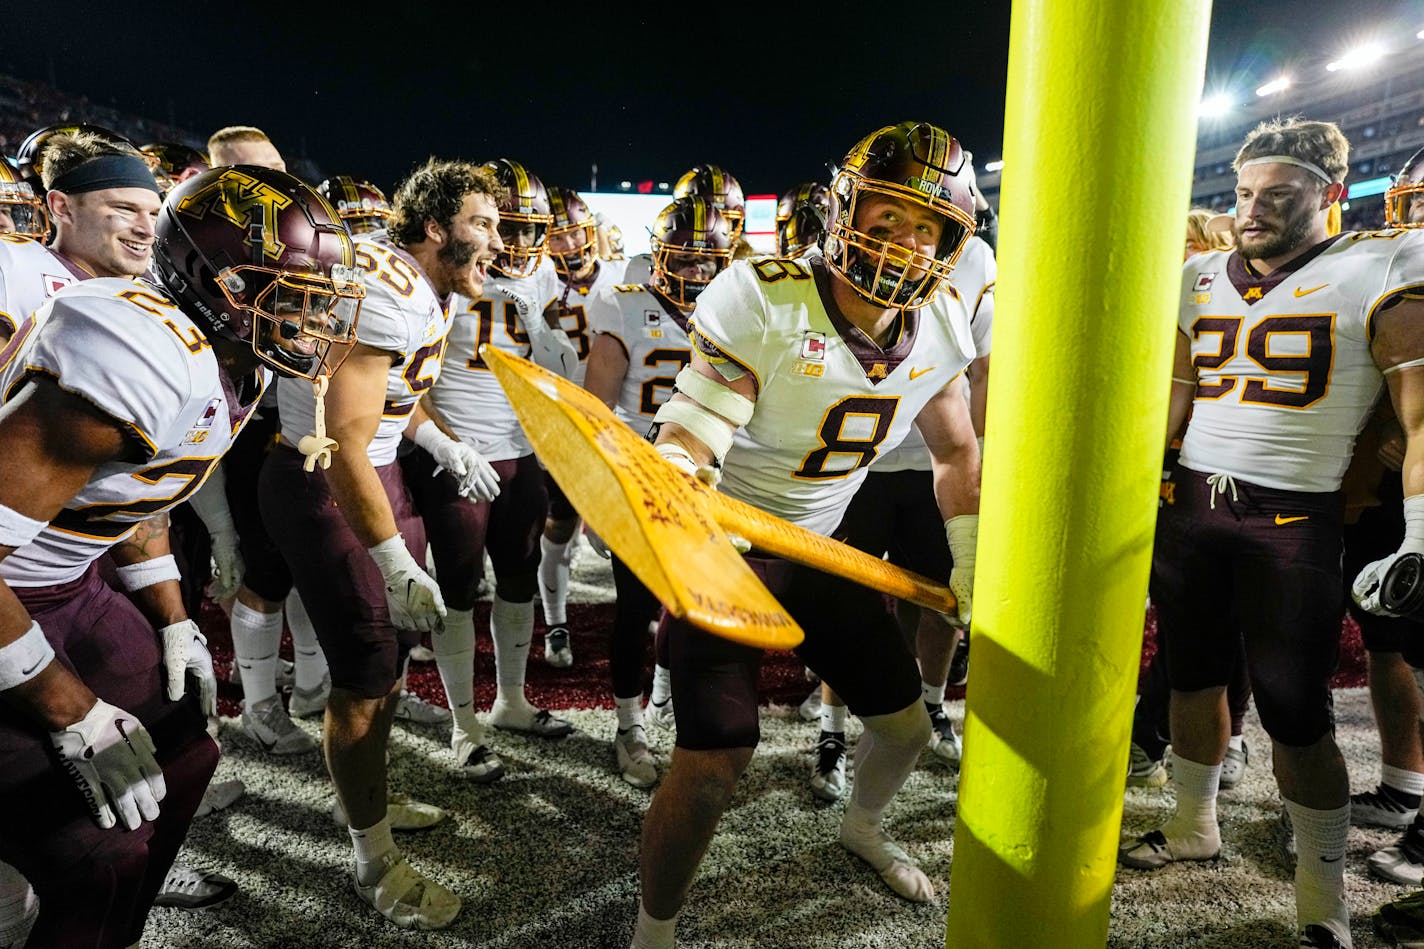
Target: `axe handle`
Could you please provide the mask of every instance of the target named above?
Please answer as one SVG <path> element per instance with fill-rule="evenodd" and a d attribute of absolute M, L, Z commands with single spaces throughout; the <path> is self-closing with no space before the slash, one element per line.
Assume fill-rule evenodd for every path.
<path fill-rule="evenodd" d="M 950 615 L 956 612 L 956 599 L 948 587 L 833 539 L 802 528 L 735 499 L 710 491 L 705 496 L 714 518 L 723 529 L 744 538 L 756 548 L 786 559 L 848 579 L 886 594 Z"/>

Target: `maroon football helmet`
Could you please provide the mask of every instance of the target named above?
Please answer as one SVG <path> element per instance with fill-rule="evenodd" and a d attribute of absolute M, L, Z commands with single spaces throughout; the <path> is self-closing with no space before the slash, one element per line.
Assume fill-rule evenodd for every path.
<path fill-rule="evenodd" d="M 43 165 L 43 150 L 47 142 L 52 136 L 62 133 L 87 132 L 122 146 L 135 147 L 127 138 L 106 128 L 87 124 L 58 124 L 44 127 L 32 132 L 21 144 L 16 154 L 16 164 L 21 178 L 33 188 L 37 194 L 43 194 L 45 190 L 42 179 Z"/>
<path fill-rule="evenodd" d="M 553 222 L 550 200 L 543 182 L 519 162 L 506 159 L 499 159 L 484 163 L 483 168 L 493 174 L 507 191 L 507 197 L 499 206 L 500 220 L 498 229 L 505 248 L 492 264 L 494 270 L 508 277 L 519 278 L 531 276 L 542 262 L 547 251 L 548 231 Z"/>
<path fill-rule="evenodd" d="M 559 273 L 566 279 L 571 275 L 580 273 L 598 258 L 597 223 L 592 212 L 579 194 L 574 190 L 555 186 L 547 189 L 553 220 L 549 233 L 550 254 Z M 559 252 L 553 246 L 556 241 L 570 249 Z M 579 243 L 578 234 L 583 234 L 583 242 Z"/>
<path fill-rule="evenodd" d="M 0 233 L 12 233 L 42 241 L 47 240 L 50 230 L 50 222 L 44 202 L 35 192 L 31 186 L 20 178 L 19 173 L 8 158 L 0 157 L 0 210 L 8 213 L 10 229 L 0 228 Z"/>
<path fill-rule="evenodd" d="M 878 130 L 862 139 L 843 160 L 833 180 L 824 249 L 828 265 L 849 282 L 862 297 L 881 306 L 899 308 L 925 306 L 949 275 L 975 225 L 972 168 L 958 141 L 941 129 L 928 123 L 905 122 Z M 942 232 L 932 258 L 862 232 L 855 225 L 857 203 L 868 195 L 882 195 L 907 200 L 931 210 L 943 218 Z"/>
<path fill-rule="evenodd" d="M 733 239 L 728 222 L 711 200 L 695 196 L 676 200 L 660 212 L 651 231 L 652 269 L 650 284 L 662 293 L 684 313 L 692 312 L 697 297 L 718 273 L 726 269 L 732 258 Z"/>
<path fill-rule="evenodd" d="M 700 196 L 709 200 L 729 223 L 731 234 L 734 241 L 741 236 L 745 222 L 745 197 L 742 187 L 734 176 L 718 165 L 707 164 L 695 166 L 680 178 L 674 187 L 674 198 Z"/>
<path fill-rule="evenodd" d="M 1385 226 L 1391 228 L 1424 228 L 1424 147 L 1409 157 L 1393 179 L 1385 197 Z"/>
<path fill-rule="evenodd" d="M 263 167 L 241 165 L 208 170 L 176 186 L 163 203 L 156 229 L 153 263 L 160 281 L 187 315 L 212 337 L 249 344 L 258 357 L 284 375 L 311 378 L 334 371 L 355 340 L 355 325 L 365 290 L 354 264 L 353 240 L 328 202 L 293 175 Z"/>
<path fill-rule="evenodd" d="M 162 194 L 166 195 L 173 187 L 190 177 L 209 169 L 211 165 L 207 155 L 195 148 L 178 143 L 152 143 L 142 146 L 139 150 L 150 166 Z"/>
<path fill-rule="evenodd" d="M 776 215 L 776 223 L 779 254 L 784 257 L 800 256 L 788 252 L 788 245 L 785 238 L 786 227 L 801 207 L 809 205 L 819 212 L 821 223 L 820 231 L 824 231 L 824 222 L 829 214 L 829 189 L 821 182 L 805 182 L 783 193 L 779 200 Z M 803 221 L 801 229 L 802 244 L 811 230 L 806 226 L 813 222 L 808 218 Z"/>
<path fill-rule="evenodd" d="M 353 235 L 368 233 L 384 230 L 391 213 L 391 207 L 385 195 L 376 185 L 364 180 L 342 175 L 325 179 L 317 187 L 317 191 L 336 209 L 339 216 Z"/>

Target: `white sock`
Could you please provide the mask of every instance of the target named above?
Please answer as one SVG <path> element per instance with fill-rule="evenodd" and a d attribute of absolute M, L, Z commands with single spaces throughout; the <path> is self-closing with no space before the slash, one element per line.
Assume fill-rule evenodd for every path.
<path fill-rule="evenodd" d="M 821 731 L 832 733 L 844 733 L 847 713 L 847 708 L 843 705 L 832 705 L 828 703 L 824 703 L 821 710 L 820 723 Z"/>
<path fill-rule="evenodd" d="M 27 879 L 10 865 L 0 862 L 0 942 L 7 946 L 23 946 L 38 916 L 39 906 L 37 897 Z"/>
<path fill-rule="evenodd" d="M 656 706 L 663 706 L 671 697 L 670 670 L 666 667 L 655 664 L 652 687 L 649 702 Z"/>
<path fill-rule="evenodd" d="M 927 705 L 934 706 L 941 706 L 944 700 L 946 688 L 943 682 L 937 686 L 922 680 L 922 696 L 923 700 Z"/>
<path fill-rule="evenodd" d="M 1161 829 L 1168 842 L 1172 855 L 1181 859 L 1201 859 L 1213 856 L 1220 851 L 1220 837 L 1216 807 L 1222 765 L 1208 765 L 1188 760 L 1173 752 L 1172 783 L 1176 790 L 1176 811 Z"/>
<path fill-rule="evenodd" d="M 541 558 L 538 568 L 539 591 L 542 603 L 545 625 L 557 626 L 566 624 L 566 606 L 573 546 L 576 533 L 568 542 L 556 543 L 543 536 L 540 541 Z"/>
<path fill-rule="evenodd" d="M 1381 783 L 1405 794 L 1417 796 L 1424 795 L 1424 774 L 1381 763 Z"/>
<path fill-rule="evenodd" d="M 1244 735 L 1231 735 L 1229 741 L 1229 748 L 1239 751 L 1244 750 Z"/>
<path fill-rule="evenodd" d="M 264 613 L 251 608 L 239 601 L 234 601 L 231 616 L 231 629 L 235 655 L 240 672 L 246 706 L 250 708 L 276 695 L 275 680 L 279 646 L 283 625 L 282 612 Z"/>
<path fill-rule="evenodd" d="M 528 704 L 524 696 L 524 687 L 527 662 L 532 636 L 534 609 L 533 601 L 514 603 L 502 599 L 496 594 L 493 600 L 490 622 L 495 654 L 497 691 L 496 702 L 506 702 L 517 707 Z"/>
<path fill-rule="evenodd" d="M 630 949 L 675 949 L 675 938 L 676 916 L 667 920 L 657 920 L 648 915 L 640 901 L 639 911 Z"/>
<path fill-rule="evenodd" d="M 470 737 L 475 737 L 480 729 L 474 706 L 474 684 L 475 628 L 473 610 L 459 610 L 447 609 L 443 630 L 432 633 L 432 643 L 438 671 L 456 727 Z"/>
<path fill-rule="evenodd" d="M 617 718 L 617 725 L 619 732 L 623 732 L 635 726 L 644 726 L 641 694 L 626 698 L 615 696 L 615 707 Z"/>
<path fill-rule="evenodd" d="M 1344 858 L 1350 823 L 1348 803 L 1341 807 L 1325 810 L 1312 809 L 1283 798 L 1283 803 L 1290 816 L 1295 833 L 1297 852 L 1295 883 L 1297 928 L 1314 923 L 1327 925 L 1338 934 L 1350 934 L 1349 911 L 1344 899 Z"/>
<path fill-rule="evenodd" d="M 384 817 L 369 828 L 359 830 L 353 827 L 347 827 L 352 840 L 357 868 L 357 876 L 362 885 L 369 886 L 377 882 L 384 873 L 383 857 L 395 849 L 389 817 Z"/>
<path fill-rule="evenodd" d="M 328 672 L 328 666 L 314 627 L 297 591 L 294 587 L 285 601 L 287 624 L 292 634 L 294 646 L 294 687 L 306 691 L 318 688 Z"/>

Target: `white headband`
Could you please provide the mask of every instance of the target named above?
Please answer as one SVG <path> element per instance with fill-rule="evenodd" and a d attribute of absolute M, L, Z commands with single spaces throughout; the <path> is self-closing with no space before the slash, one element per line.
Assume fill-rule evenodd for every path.
<path fill-rule="evenodd" d="M 1242 163 L 1240 168 L 1244 168 L 1265 163 L 1281 163 L 1291 165 L 1305 169 L 1329 184 L 1337 183 L 1334 179 L 1321 168 L 1313 163 L 1285 155 L 1271 155 L 1253 158 Z"/>

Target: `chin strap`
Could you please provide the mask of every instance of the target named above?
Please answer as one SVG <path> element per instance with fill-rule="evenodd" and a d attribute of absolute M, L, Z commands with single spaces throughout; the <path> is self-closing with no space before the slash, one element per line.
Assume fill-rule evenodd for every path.
<path fill-rule="evenodd" d="M 314 411 L 313 434 L 301 437 L 297 447 L 304 457 L 303 469 L 310 474 L 318 464 L 323 470 L 330 467 L 332 451 L 340 450 L 338 443 L 326 435 L 324 398 L 329 384 L 329 377 L 325 374 L 320 374 L 312 382 L 315 400 Z"/>

